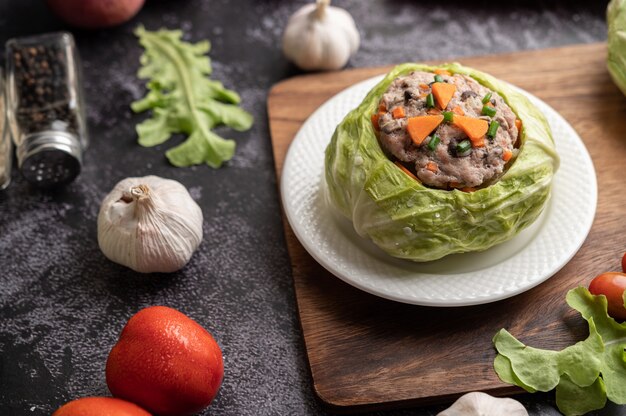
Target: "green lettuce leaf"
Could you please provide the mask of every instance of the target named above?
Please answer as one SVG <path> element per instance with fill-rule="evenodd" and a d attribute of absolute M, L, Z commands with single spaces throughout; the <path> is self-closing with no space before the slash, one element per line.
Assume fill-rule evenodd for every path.
<path fill-rule="evenodd" d="M 377 110 L 379 100 L 394 79 L 414 71 L 433 71 L 437 67 L 415 64 L 404 64 L 396 67 L 370 91 L 359 106 L 348 114 L 337 127 L 325 154 L 325 176 L 329 202 L 342 214 L 352 220 L 355 230 L 362 236 L 368 238 L 390 255 L 415 261 L 431 261 L 453 253 L 484 250 L 513 237 L 538 217 L 550 195 L 552 179 L 559 163 L 550 129 L 543 115 L 526 98 L 511 86 L 488 75 L 455 63 L 438 67 L 449 71 L 470 76 L 486 87 L 499 93 L 522 121 L 524 125 L 521 137 L 522 145 L 518 157 L 498 182 L 475 192 L 449 191 L 428 188 L 409 177 L 387 158 L 378 143 L 370 118 Z"/>
<path fill-rule="evenodd" d="M 606 296 L 594 296 L 587 290 L 583 288 L 577 288 L 567 293 L 567 301 L 570 306 L 580 312 L 583 317 L 590 323 L 594 323 L 604 343 L 604 350 L 601 356 L 601 370 L 606 389 L 608 399 L 617 404 L 626 404 L 626 365 L 624 351 L 626 344 L 626 324 L 620 324 L 608 315 Z"/>
<path fill-rule="evenodd" d="M 557 406 L 562 413 L 569 416 L 573 416 L 582 415 L 591 411 L 603 408 L 605 406 L 607 399 L 604 383 L 602 378 L 598 377 L 593 384 L 584 387 L 580 387 L 570 379 L 567 375 L 563 375 L 559 383 L 556 387 L 556 400 Z"/>
<path fill-rule="evenodd" d="M 493 341 L 500 355 L 508 359 L 510 370 L 521 383 L 520 387 L 528 387 L 536 391 L 550 391 L 558 385 L 562 375 L 567 374 L 578 386 L 588 386 L 594 383 L 599 376 L 601 365 L 600 357 L 604 348 L 602 341 L 591 321 L 590 326 L 590 334 L 587 339 L 560 351 L 541 350 L 526 346 L 515 338 L 508 332 L 503 329 L 495 336 Z"/>
<path fill-rule="evenodd" d="M 567 303 L 587 320 L 589 327 L 589 335 L 587 339 L 560 351 L 541 350 L 526 346 L 516 339 L 504 329 L 497 333 L 493 341 L 498 354 L 494 362 L 494 369 L 502 381 L 519 386 L 530 392 L 556 390 L 557 405 L 562 413 L 568 416 L 581 414 L 604 407 L 607 399 L 618 404 L 626 404 L 626 363 L 625 359 L 626 337 L 626 323 L 620 324 L 608 315 L 606 296 L 593 296 L 586 288 L 580 287 L 567 292 Z"/>
<path fill-rule="evenodd" d="M 193 44 L 182 41 L 182 32 L 178 30 L 169 30 L 147 31 L 141 25 L 135 32 L 145 50 L 141 58 L 142 67 L 138 70 L 138 78 L 151 80 L 147 83 L 148 92 L 145 97 L 132 103 L 130 108 L 137 113 L 152 109 L 152 117 L 138 124 L 136 128 L 141 146 L 153 146 L 165 143 L 174 133 L 183 133 L 189 135 L 185 142 L 167 151 L 166 155 L 171 163 L 176 166 L 187 166 L 204 163 L 216 168 L 233 157 L 235 149 L 235 141 L 223 139 L 210 130 L 223 124 L 239 131 L 245 131 L 251 127 L 253 119 L 249 113 L 237 106 L 241 99 L 236 92 L 228 90 L 219 82 L 208 78 L 212 71 L 210 61 L 206 55 L 210 48 L 209 41 L 204 41 Z"/>
<path fill-rule="evenodd" d="M 521 381 L 513 371 L 511 361 L 506 357 L 504 355 L 498 354 L 494 361 L 494 368 L 496 372 L 501 380 L 507 383 L 516 385 L 523 388 L 525 390 L 530 393 L 535 393 L 537 390 L 527 385 Z"/>

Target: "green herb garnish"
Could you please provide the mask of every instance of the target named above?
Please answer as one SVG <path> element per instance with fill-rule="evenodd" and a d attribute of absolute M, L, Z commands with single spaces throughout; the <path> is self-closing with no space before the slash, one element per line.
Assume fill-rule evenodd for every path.
<path fill-rule="evenodd" d="M 493 120 L 490 124 L 488 129 L 487 134 L 488 137 L 493 139 L 496 136 L 498 128 L 499 128 L 500 124 L 498 121 Z"/>
<path fill-rule="evenodd" d="M 428 143 L 428 148 L 432 151 L 434 151 L 436 147 L 440 142 L 441 140 L 439 136 L 435 134 L 436 135 L 433 135 L 431 139 Z"/>
<path fill-rule="evenodd" d="M 456 145 L 456 151 L 458 156 L 466 156 L 471 150 L 472 146 L 470 141 L 468 140 L 463 140 Z"/>
<path fill-rule="evenodd" d="M 434 81 L 437 82 L 444 82 L 443 76 L 442 78 L 441 76 L 437 74 L 437 75 L 434 76 Z"/>
<path fill-rule="evenodd" d="M 138 72 L 138 78 L 151 80 L 147 84 L 148 92 L 144 98 L 132 103 L 131 108 L 135 113 L 153 109 L 152 117 L 138 124 L 136 128 L 141 146 L 154 146 L 165 142 L 175 133 L 184 133 L 188 135 L 187 141 L 165 152 L 167 157 L 174 166 L 188 166 L 205 163 L 216 169 L 234 156 L 235 141 L 223 139 L 210 130 L 223 124 L 241 132 L 251 127 L 253 120 L 251 115 L 239 107 L 240 97 L 236 92 L 226 89 L 221 82 L 208 78 L 212 71 L 209 57 L 205 55 L 210 49 L 209 41 L 204 41 L 193 44 L 182 41 L 182 32 L 178 30 L 169 30 L 147 31 L 142 25 L 134 31 L 145 51 L 141 58 L 141 67 Z"/>
<path fill-rule="evenodd" d="M 485 104 L 490 101 L 491 97 L 492 97 L 492 93 L 490 92 L 488 93 L 483 97 L 482 102 L 484 104 Z"/>
<path fill-rule="evenodd" d="M 615 403 L 626 404 L 626 363 L 624 359 L 624 350 L 626 346 L 626 323 L 619 324 L 608 315 L 606 296 L 593 296 L 586 288 L 581 287 L 568 291 L 566 299 L 568 304 L 587 320 L 589 327 L 589 337 L 561 351 L 543 350 L 525 346 L 504 329 L 497 333 L 493 340 L 498 353 L 494 363 L 495 371 L 503 381 L 522 387 L 528 392 L 556 390 L 556 402 L 561 412 L 567 416 L 580 415 L 590 411 L 604 407 L 607 399 Z"/>
<path fill-rule="evenodd" d="M 496 115 L 496 109 L 487 105 L 484 105 L 482 109 L 482 114 L 487 116 L 492 117 Z"/>
<path fill-rule="evenodd" d="M 431 92 L 426 98 L 426 103 L 428 108 L 433 108 L 435 107 L 434 100 L 434 96 Z"/>
<path fill-rule="evenodd" d="M 442 113 L 444 117 L 444 121 L 447 122 L 453 122 L 454 114 L 453 112 L 449 111 L 445 111 Z"/>

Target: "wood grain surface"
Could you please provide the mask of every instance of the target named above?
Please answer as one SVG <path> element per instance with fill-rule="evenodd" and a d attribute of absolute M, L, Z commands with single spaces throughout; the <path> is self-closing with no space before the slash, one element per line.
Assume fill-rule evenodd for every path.
<path fill-rule="evenodd" d="M 605 66 L 606 47 L 603 43 L 500 55 L 458 59 L 461 63 L 490 73 L 535 94 L 562 114 L 581 136 L 592 158 L 597 174 L 599 191 L 596 217 L 590 234 L 581 249 L 565 267 L 548 281 L 525 293 L 496 303 L 462 308 L 431 308 L 401 304 L 370 295 L 348 285 L 330 274 L 311 258 L 295 237 L 285 219 L 284 226 L 291 261 L 299 314 L 315 391 L 323 403 L 338 412 L 404 407 L 448 401 L 466 392 L 480 390 L 499 396 L 522 391 L 500 382 L 492 368 L 495 352 L 490 341 L 499 328 L 506 328 L 526 344 L 543 348 L 560 349 L 587 336 L 586 323 L 565 304 L 565 293 L 574 286 L 585 285 L 600 272 L 619 269 L 620 256 L 626 249 L 626 225 L 624 221 L 626 165 L 626 99 L 612 82 Z M 343 89 L 362 80 L 388 71 L 391 67 L 358 69 L 296 77 L 273 86 L 268 98 L 268 113 L 278 179 L 289 144 L 304 121 L 319 105 Z M 510 278 L 515 279 L 516 270 L 510 270 Z"/>

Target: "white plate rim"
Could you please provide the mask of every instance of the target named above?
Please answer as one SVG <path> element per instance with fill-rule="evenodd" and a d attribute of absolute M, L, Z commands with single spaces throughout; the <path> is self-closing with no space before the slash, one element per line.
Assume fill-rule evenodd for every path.
<path fill-rule="evenodd" d="M 362 90 L 362 96 L 384 77 L 381 75 L 364 80 L 341 91 L 329 99 L 310 115 L 300 128 L 290 145 L 284 160 L 280 183 L 281 198 L 284 212 L 295 236 L 311 256 L 323 267 L 332 274 L 347 283 L 359 289 L 376 296 L 399 302 L 424 306 L 447 307 L 469 306 L 494 302 L 514 296 L 529 290 L 550 278 L 569 262 L 584 243 L 594 221 L 597 204 L 597 182 L 595 170 L 591 157 L 582 140 L 568 122 L 555 110 L 537 97 L 518 87 L 512 86 L 525 95 L 545 113 L 547 112 L 566 130 L 567 134 L 579 147 L 582 151 L 580 155 L 584 161 L 584 165 L 587 169 L 586 184 L 589 188 L 587 194 L 588 209 L 583 221 L 577 223 L 578 227 L 576 241 L 570 244 L 566 254 L 562 255 L 557 259 L 553 259 L 548 271 L 528 283 L 511 290 L 504 291 L 486 296 L 477 296 L 471 298 L 435 299 L 404 296 L 391 293 L 368 285 L 350 275 L 343 272 L 340 268 L 321 252 L 320 248 L 306 235 L 300 222 L 296 220 L 293 208 L 287 199 L 288 192 L 286 179 L 291 173 L 292 167 L 290 161 L 298 140 L 302 140 L 303 132 L 323 114 L 327 111 L 335 100 L 356 90 Z M 341 119 L 361 102 L 357 101 L 341 115 Z M 546 211 L 551 208 L 552 201 L 555 190 L 546 207 Z M 329 134 L 323 145 L 324 150 L 330 139 Z M 322 161 L 320 180 L 324 182 Z M 504 259 L 500 264 L 505 263 L 511 259 Z M 537 222 L 547 220 L 540 217 Z M 531 239 L 530 245 L 535 240 L 536 236 Z M 558 147 L 558 138 L 554 138 Z M 445 274 L 439 277 L 445 279 Z M 384 275 L 379 279 L 386 279 Z M 541 228 L 546 226 L 542 223 Z"/>

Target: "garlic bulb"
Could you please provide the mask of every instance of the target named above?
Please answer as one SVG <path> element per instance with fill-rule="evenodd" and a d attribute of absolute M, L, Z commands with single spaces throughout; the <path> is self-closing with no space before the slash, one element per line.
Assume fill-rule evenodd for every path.
<path fill-rule="evenodd" d="M 120 181 L 102 202 L 98 218 L 98 240 L 100 248 L 107 258 L 141 273 L 160 272 L 171 272 L 181 269 L 189 260 L 201 241 L 203 219 L 201 210 L 183 185 L 176 181 L 153 176 L 137 178 L 128 178 Z"/>
<path fill-rule="evenodd" d="M 485 393 L 479 392 L 472 392 L 466 394 L 461 397 L 449 408 L 439 413 L 437 416 L 529 416 L 523 405 L 517 401 L 509 398 L 496 398 Z"/>
<path fill-rule="evenodd" d="M 317 0 L 317 4 L 308 4 L 299 9 L 289 20 L 283 36 L 283 52 L 287 57 L 303 70 L 330 70 L 339 69 L 346 65 L 351 55 L 358 50 L 360 38 L 354 20 L 348 12 L 340 8 L 330 6 L 330 0 Z"/>

